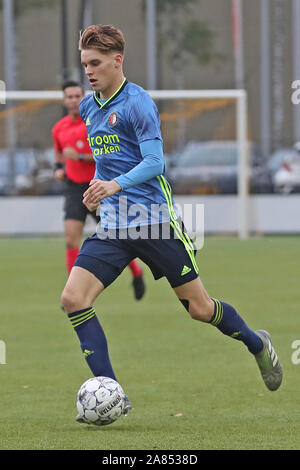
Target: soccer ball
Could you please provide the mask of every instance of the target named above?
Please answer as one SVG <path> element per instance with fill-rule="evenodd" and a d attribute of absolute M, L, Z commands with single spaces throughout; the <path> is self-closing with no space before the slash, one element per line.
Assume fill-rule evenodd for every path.
<path fill-rule="evenodd" d="M 108 377 L 100 376 L 91 378 L 83 383 L 77 393 L 76 402 L 77 409 L 82 422 L 101 426 L 110 424 L 117 420 L 122 415 L 125 404 L 124 400 L 125 394 L 119 383 Z"/>

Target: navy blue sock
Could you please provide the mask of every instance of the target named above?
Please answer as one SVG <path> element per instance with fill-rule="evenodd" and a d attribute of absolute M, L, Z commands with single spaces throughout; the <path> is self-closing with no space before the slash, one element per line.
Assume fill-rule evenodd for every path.
<path fill-rule="evenodd" d="M 77 334 L 80 341 L 81 348 L 87 363 L 91 370 L 94 376 L 105 376 L 117 380 L 113 371 L 109 356 L 106 337 L 93 307 L 90 307 L 85 309 L 73 312 L 68 315 L 72 325 Z"/>
<path fill-rule="evenodd" d="M 247 326 L 245 322 L 231 305 L 213 298 L 215 306 L 214 314 L 210 322 L 214 326 L 215 326 L 224 334 L 238 340 L 242 341 L 246 345 L 248 349 L 252 354 L 256 354 L 262 350 L 263 346 L 262 340 L 260 338 L 256 333 Z"/>

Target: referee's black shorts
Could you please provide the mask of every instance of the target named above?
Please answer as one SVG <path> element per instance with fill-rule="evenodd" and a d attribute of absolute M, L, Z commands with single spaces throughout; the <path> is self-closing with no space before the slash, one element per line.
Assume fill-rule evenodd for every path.
<path fill-rule="evenodd" d="M 84 193 L 89 187 L 89 183 L 77 183 L 67 179 L 65 182 L 65 194 L 64 215 L 64 219 L 66 220 L 70 219 L 82 221 L 84 224 L 88 214 L 92 216 L 98 223 L 99 217 L 96 216 L 96 211 L 90 212 L 87 208 L 82 202 Z"/>
<path fill-rule="evenodd" d="M 195 259 L 196 249 L 193 243 L 186 233 L 183 226 L 175 222 L 169 223 L 146 227 L 147 237 L 133 238 L 128 234 L 124 236 L 124 230 L 116 230 L 113 237 L 109 237 L 105 238 L 95 234 L 85 240 L 75 263 L 75 265 L 83 268 L 94 274 L 103 284 L 106 287 L 112 283 L 121 273 L 126 266 L 135 258 L 140 258 L 150 269 L 155 280 L 165 276 L 173 288 L 177 287 L 195 279 L 198 277 L 198 267 Z M 169 232 L 169 236 L 164 235 Z"/>

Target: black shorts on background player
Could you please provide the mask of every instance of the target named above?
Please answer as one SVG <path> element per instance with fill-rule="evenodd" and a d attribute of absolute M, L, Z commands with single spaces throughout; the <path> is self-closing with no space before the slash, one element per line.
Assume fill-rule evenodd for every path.
<path fill-rule="evenodd" d="M 89 188 L 89 183 L 77 183 L 72 181 L 68 179 L 65 183 L 65 201 L 64 208 L 65 214 L 64 219 L 67 220 L 69 219 L 82 221 L 84 224 L 89 213 L 95 220 L 95 221 L 99 222 L 99 218 L 96 214 L 96 211 L 90 212 L 87 208 L 82 202 L 83 198 L 83 193 Z"/>

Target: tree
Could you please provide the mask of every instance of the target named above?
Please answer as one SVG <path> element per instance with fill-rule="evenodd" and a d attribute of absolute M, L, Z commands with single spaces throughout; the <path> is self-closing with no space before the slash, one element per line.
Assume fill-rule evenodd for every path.
<path fill-rule="evenodd" d="M 216 64 L 223 60 L 223 56 L 215 50 L 215 41 L 216 35 L 206 22 L 194 18 L 193 13 L 193 7 L 199 4 L 199 0 L 156 0 L 157 15 L 156 13 L 157 22 L 156 26 L 157 36 L 158 50 L 163 51 L 176 75 L 176 88 L 184 88 L 184 71 L 186 67 L 191 60 L 195 60 L 201 65 L 208 65 L 212 63 Z M 162 61 L 163 53 L 157 59 L 159 65 L 158 68 L 159 74 L 158 81 L 161 85 L 162 79 Z M 142 0 L 144 13 L 145 11 L 145 0 Z"/>
<path fill-rule="evenodd" d="M 21 0 L 15 0 L 14 4 L 15 14 L 17 17 L 27 10 L 34 8 L 34 9 L 39 8 L 52 8 L 57 5 L 58 5 L 58 0 L 25 0 L 27 1 Z M 2 6 L 3 1 L 1 1 L 0 4 L 0 9 L 2 9 L 3 4 Z"/>
<path fill-rule="evenodd" d="M 199 0 L 156 0 L 156 19 L 157 43 L 160 53 L 157 58 L 158 82 L 158 88 L 161 88 L 163 67 L 162 60 L 166 57 L 174 73 L 177 90 L 185 89 L 185 71 L 190 61 L 195 61 L 200 65 L 206 66 L 212 63 L 217 63 L 223 60 L 223 56 L 215 50 L 215 41 L 216 35 L 207 22 L 199 20 L 194 17 L 194 12 L 193 7 L 199 4 Z M 180 117 L 177 120 L 177 150 L 181 150 L 184 147 L 186 138 L 186 123 L 184 118 Z M 180 114 L 184 114 L 184 104 L 183 100 L 178 100 L 178 110 Z M 145 14 L 146 0 L 142 0 L 143 9 Z"/>

